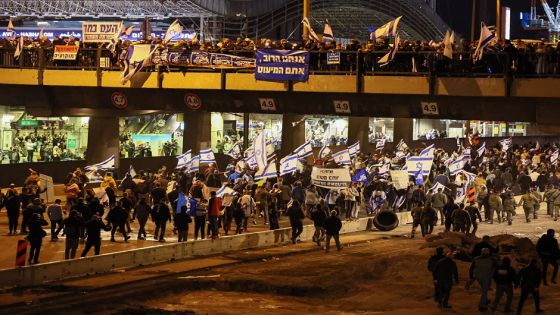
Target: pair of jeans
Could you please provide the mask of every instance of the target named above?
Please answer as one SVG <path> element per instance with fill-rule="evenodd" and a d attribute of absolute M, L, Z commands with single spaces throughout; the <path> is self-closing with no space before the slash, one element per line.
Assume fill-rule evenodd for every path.
<path fill-rule="evenodd" d="M 539 292 L 537 288 L 527 287 L 522 287 L 518 305 L 518 309 L 517 311 L 520 315 L 522 312 L 523 306 L 525 301 L 529 295 L 530 294 L 532 295 L 535 303 L 535 308 L 536 310 L 540 310 L 540 299 Z"/>
<path fill-rule="evenodd" d="M 339 238 L 339 234 L 335 234 L 331 235 L 332 234 L 327 234 L 326 237 L 325 251 L 329 251 L 331 238 L 334 238 L 337 249 L 340 250 L 341 248 L 341 246 Z"/>
<path fill-rule="evenodd" d="M 302 221 L 298 220 L 297 221 L 293 221 L 291 222 L 292 232 L 292 240 L 295 241 L 303 231 L 303 226 Z"/>
<path fill-rule="evenodd" d="M 62 225 L 62 220 L 52 220 L 50 225 L 51 231 L 51 239 L 55 239 L 56 238 L 58 234 L 57 231 L 61 229 Z"/>
<path fill-rule="evenodd" d="M 476 279 L 479 284 L 480 288 L 481 295 L 479 303 L 479 308 L 487 308 L 488 306 L 488 291 L 489 291 L 492 279 L 493 278 L 490 277 L 486 278 L 478 278 Z"/>
<path fill-rule="evenodd" d="M 200 231 L 200 233 L 201 239 L 205 239 L 205 216 L 195 216 L 195 230 L 194 234 L 195 240 L 198 239 L 198 235 Z"/>
<path fill-rule="evenodd" d="M 38 263 L 38 261 L 42 244 L 42 238 L 37 238 L 39 239 L 35 239 L 29 240 L 30 246 L 30 250 L 28 260 L 29 263 Z"/>
<path fill-rule="evenodd" d="M 12 212 L 8 211 L 9 230 L 10 232 L 15 233 L 17 232 L 18 222 L 19 215 L 19 211 L 15 212 Z"/>
<path fill-rule="evenodd" d="M 211 229 L 212 238 L 214 238 L 218 236 L 219 230 L 218 225 L 219 221 L 219 217 L 213 216 L 209 216 L 210 225 Z"/>
<path fill-rule="evenodd" d="M 178 233 L 178 242 L 183 242 L 187 241 L 188 229 L 184 229 L 186 230 L 178 230 L 177 235 Z"/>
<path fill-rule="evenodd" d="M 100 255 L 101 239 L 97 238 L 93 239 L 88 237 L 86 242 L 85 247 L 81 255 L 81 257 L 86 257 L 91 247 L 94 247 L 94 251 L 95 255 Z"/>
<path fill-rule="evenodd" d="M 77 237 L 68 237 L 67 235 L 66 239 L 65 250 L 65 259 L 73 259 L 76 257 L 76 253 L 78 246 L 79 242 L 79 238 Z"/>
<path fill-rule="evenodd" d="M 504 293 L 506 294 L 506 299 L 505 310 L 510 310 L 511 308 L 512 301 L 513 295 L 513 287 L 510 283 L 510 285 L 505 285 L 497 284 L 496 289 L 496 293 L 495 298 L 492 304 L 492 309 L 496 309 L 496 308 L 500 301 Z"/>

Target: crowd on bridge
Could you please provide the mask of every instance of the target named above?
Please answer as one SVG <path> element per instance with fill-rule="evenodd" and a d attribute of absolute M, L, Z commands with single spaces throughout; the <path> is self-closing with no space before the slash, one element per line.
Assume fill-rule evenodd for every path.
<path fill-rule="evenodd" d="M 376 61 L 391 49 L 391 42 L 386 38 L 363 41 L 352 39 L 347 43 L 327 42 L 320 42 L 309 39 L 301 41 L 285 39 L 276 40 L 268 38 L 251 39 L 239 37 L 235 39 L 223 38 L 216 40 L 201 40 L 197 37 L 190 40 L 183 39 L 163 45 L 161 38 L 149 36 L 146 40 L 132 41 L 128 39 L 118 40 L 115 55 L 106 49 L 108 43 L 83 43 L 76 37 L 55 37 L 52 41 L 44 35 L 39 38 L 24 37 L 23 63 L 27 67 L 38 65 L 38 48 L 43 48 L 46 52 L 46 65 L 53 66 L 86 68 L 96 66 L 98 62 L 96 52 L 96 48 L 104 48 L 104 57 L 109 57 L 114 67 L 122 66 L 121 52 L 132 44 L 157 44 L 162 49 L 166 48 L 179 51 L 201 51 L 228 54 L 247 57 L 254 57 L 254 51 L 258 49 L 273 49 L 306 50 L 311 51 L 309 67 L 311 71 L 343 72 L 394 72 L 425 73 L 429 72 L 444 73 L 460 73 L 466 75 L 470 73 L 485 74 L 550 75 L 560 74 L 560 45 L 543 41 L 504 40 L 490 44 L 481 60 L 474 62 L 472 57 L 479 41 L 470 41 L 462 37 L 458 42 L 452 44 L 454 53 L 451 59 L 443 57 L 445 45 L 443 41 L 404 40 L 399 43 L 399 48 L 393 61 L 385 66 L 379 66 Z M 56 61 L 52 60 L 52 50 L 54 45 L 77 45 L 82 50 L 76 61 L 60 60 Z M 20 38 L 1 38 L 0 43 L 0 53 L 5 54 L 1 59 L 4 66 L 15 66 L 19 63 L 9 59 Z M 340 64 L 328 64 L 327 59 L 327 52 L 341 52 Z"/>

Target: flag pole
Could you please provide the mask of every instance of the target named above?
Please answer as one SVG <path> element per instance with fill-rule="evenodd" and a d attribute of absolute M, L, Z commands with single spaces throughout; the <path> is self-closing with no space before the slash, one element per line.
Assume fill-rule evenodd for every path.
<path fill-rule="evenodd" d="M 309 19 L 310 7 L 310 0 L 303 0 L 303 18 L 305 18 Z M 309 34 L 309 32 L 307 28 L 305 26 L 303 29 L 303 35 L 302 35 L 304 40 L 308 38 Z"/>

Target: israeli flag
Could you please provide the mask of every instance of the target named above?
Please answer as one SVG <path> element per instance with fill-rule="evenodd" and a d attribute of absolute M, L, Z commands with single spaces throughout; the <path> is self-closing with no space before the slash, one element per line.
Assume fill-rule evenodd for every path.
<path fill-rule="evenodd" d="M 90 166 L 86 166 L 84 169 L 87 171 L 98 170 L 103 170 L 114 169 L 115 167 L 115 155 L 112 155 L 111 157 L 104 161 Z"/>
<path fill-rule="evenodd" d="M 260 170 L 264 169 L 267 165 L 267 157 L 266 144 L 265 133 L 266 132 L 262 131 L 255 137 L 253 146 L 254 148 L 254 156 L 259 170 Z"/>
<path fill-rule="evenodd" d="M 431 144 L 431 145 L 427 147 L 420 152 L 419 156 L 426 157 L 432 157 L 433 159 L 435 149 L 434 144 Z"/>
<path fill-rule="evenodd" d="M 455 175 L 464 169 L 464 157 L 465 156 L 461 155 L 454 161 L 450 163 L 448 167 L 450 172 L 450 175 Z"/>
<path fill-rule="evenodd" d="M 486 150 L 486 143 L 484 142 L 477 150 L 477 155 L 480 157 L 484 155 Z"/>
<path fill-rule="evenodd" d="M 433 157 L 421 156 L 412 156 L 407 159 L 407 161 L 405 167 L 409 174 L 414 176 L 419 169 L 423 170 L 424 175 L 428 176 L 430 173 L 431 168 L 433 163 Z"/>
<path fill-rule="evenodd" d="M 554 151 L 551 155 L 550 160 L 553 165 L 557 163 L 559 155 L 559 150 Z"/>
<path fill-rule="evenodd" d="M 16 37 L 16 31 L 13 24 L 12 19 L 10 16 L 7 28 L 7 32 L 12 34 L 11 35 L 12 39 Z"/>
<path fill-rule="evenodd" d="M 399 151 L 403 151 L 408 149 L 409 148 L 407 144 L 405 143 L 403 139 L 401 139 L 397 145 L 396 148 Z"/>
<path fill-rule="evenodd" d="M 16 48 L 14 54 L 14 58 L 17 59 L 18 59 L 21 54 L 22 50 L 23 52 L 24 42 L 24 37 L 22 36 L 21 35 L 17 41 L 16 46 Z"/>
<path fill-rule="evenodd" d="M 237 192 L 231 188 L 225 185 L 220 188 L 220 189 L 216 191 L 216 196 L 221 198 L 225 195 L 237 195 Z"/>
<path fill-rule="evenodd" d="M 177 155 L 178 163 L 176 168 L 179 169 L 186 167 L 188 167 L 189 164 L 192 157 L 192 152 L 193 151 L 189 150 L 184 153 L 178 156 Z"/>
<path fill-rule="evenodd" d="M 127 175 L 130 175 L 133 179 L 137 174 L 137 173 L 133 167 L 134 166 L 130 165 L 129 170 L 125 174 L 124 178 L 126 178 Z"/>
<path fill-rule="evenodd" d="M 231 156 L 232 158 L 237 159 L 241 158 L 241 144 L 238 142 L 232 146 L 232 148 L 225 154 Z"/>
<path fill-rule="evenodd" d="M 192 173 L 194 172 L 198 172 L 200 169 L 200 165 L 201 159 L 200 155 L 196 155 L 198 156 L 191 157 L 193 158 L 190 160 L 188 172 Z"/>
<path fill-rule="evenodd" d="M 295 172 L 297 169 L 298 161 L 298 157 L 295 153 L 294 155 L 289 155 L 285 157 L 280 160 L 280 174 L 281 176 L 289 173 Z"/>
<path fill-rule="evenodd" d="M 248 165 L 250 169 L 253 169 L 258 167 L 258 165 L 256 161 L 255 156 L 256 155 L 252 154 L 244 159 L 244 162 Z"/>
<path fill-rule="evenodd" d="M 353 175 L 351 179 L 353 183 L 354 182 L 361 182 L 365 184 L 369 183 L 368 182 L 368 174 L 366 170 L 364 169 L 360 169 L 362 170 L 358 170 L 355 175 Z"/>
<path fill-rule="evenodd" d="M 444 191 L 448 189 L 447 187 L 439 182 L 435 182 L 437 183 L 434 185 L 429 189 L 428 190 L 429 193 L 434 193 L 438 192 L 439 189 L 443 189 L 441 190 Z"/>
<path fill-rule="evenodd" d="M 183 27 L 179 20 L 175 20 L 168 28 L 164 37 L 163 41 L 163 45 L 165 45 L 178 36 L 182 33 L 183 29 Z"/>
<path fill-rule="evenodd" d="M 378 28 L 373 32 L 371 32 L 370 37 L 371 40 L 375 40 L 376 38 L 391 37 L 397 35 L 398 25 L 402 17 L 403 16 L 400 16 L 395 19 Z"/>
<path fill-rule="evenodd" d="M 266 149 L 267 159 L 269 160 L 273 157 L 275 157 L 276 148 L 274 144 L 269 140 L 267 140 L 266 143 Z"/>
<path fill-rule="evenodd" d="M 351 158 L 348 149 L 344 149 L 346 150 L 343 150 L 333 154 L 332 157 L 335 163 L 342 165 L 350 165 L 351 163 Z"/>
<path fill-rule="evenodd" d="M 483 22 L 481 22 L 481 27 L 480 36 L 477 47 L 473 55 L 473 64 L 477 61 L 482 59 L 484 48 L 487 46 L 494 40 L 495 36 Z"/>
<path fill-rule="evenodd" d="M 319 157 L 320 159 L 324 159 L 326 157 L 333 152 L 326 146 L 323 146 L 319 152 Z"/>
<path fill-rule="evenodd" d="M 395 199 L 394 204 L 393 202 L 393 207 L 394 209 L 398 209 L 403 205 L 406 200 L 406 194 L 404 194 Z"/>
<path fill-rule="evenodd" d="M 141 71 L 144 67 L 152 64 L 151 58 L 155 51 L 156 45 L 144 45 L 132 45 L 128 47 L 126 55 L 123 61 L 124 65 L 124 70 L 121 76 L 120 81 L 122 85 L 126 84 L 135 74 Z"/>
<path fill-rule="evenodd" d="M 199 157 L 200 159 L 200 163 L 216 163 L 215 157 L 213 152 L 212 149 L 208 149 L 204 150 L 201 150 L 200 153 Z"/>
<path fill-rule="evenodd" d="M 471 148 L 469 147 L 470 148 L 465 148 L 463 151 L 462 156 L 463 154 L 463 158 L 466 162 L 467 161 L 471 160 Z"/>
<path fill-rule="evenodd" d="M 264 169 L 260 169 L 255 173 L 254 180 L 257 181 L 268 178 L 277 177 L 278 175 L 277 169 L 276 166 L 276 160 L 272 161 L 266 165 Z"/>
<path fill-rule="evenodd" d="M 385 146 L 386 140 L 385 138 L 380 138 L 382 139 L 378 139 L 376 143 L 376 150 L 380 150 L 381 151 L 383 150 Z"/>
<path fill-rule="evenodd" d="M 414 175 L 416 184 L 419 185 L 423 185 L 424 181 L 423 176 L 424 176 L 422 167 L 419 168 Z"/>
<path fill-rule="evenodd" d="M 511 137 L 499 141 L 502 147 L 502 151 L 505 152 L 511 147 L 512 143 L 512 139 Z"/>
<path fill-rule="evenodd" d="M 353 158 L 354 157 L 359 153 L 361 152 L 360 147 L 360 143 L 359 141 L 355 143 L 348 147 L 348 152 L 350 156 L 351 157 Z"/>
<path fill-rule="evenodd" d="M 390 172 L 390 168 L 391 164 L 389 163 L 385 163 L 379 167 L 378 170 L 378 176 L 384 177 L 388 176 Z"/>
<path fill-rule="evenodd" d="M 329 23 L 328 24 L 328 20 L 325 20 L 324 29 L 322 38 L 322 42 L 330 42 L 334 41 L 334 37 L 332 29 Z"/>
<path fill-rule="evenodd" d="M 307 141 L 294 150 L 294 152 L 299 156 L 297 157 L 304 158 L 310 156 L 313 154 L 312 146 L 310 141 Z"/>

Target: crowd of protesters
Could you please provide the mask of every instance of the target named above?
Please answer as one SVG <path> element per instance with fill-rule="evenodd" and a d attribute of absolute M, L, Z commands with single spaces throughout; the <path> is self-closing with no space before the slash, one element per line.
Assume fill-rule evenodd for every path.
<path fill-rule="evenodd" d="M 462 37 L 452 45 L 454 54 L 452 60 L 444 56 L 444 45 L 443 41 L 401 40 L 395 59 L 388 65 L 380 67 L 376 61 L 391 49 L 392 41 L 385 38 L 363 41 L 352 39 L 346 44 L 334 42 L 316 42 L 312 40 L 297 41 L 285 39 L 275 40 L 267 38 L 253 39 L 239 37 L 235 39 L 223 38 L 219 40 L 200 40 L 197 35 L 194 39 L 170 42 L 165 48 L 182 51 L 202 51 L 237 55 L 247 57 L 254 57 L 254 49 L 276 49 L 307 50 L 313 52 L 310 56 L 310 70 L 339 71 L 355 71 L 360 70 L 366 73 L 373 71 L 408 72 L 420 72 L 453 73 L 501 74 L 506 73 L 518 75 L 552 75 L 560 73 L 560 45 L 546 42 L 542 40 L 529 41 L 517 40 L 512 41 L 508 40 L 497 41 L 490 44 L 481 60 L 473 62 L 472 57 L 478 43 L 477 41 L 471 42 Z M 37 66 L 39 57 L 36 48 L 44 48 L 47 66 L 68 66 L 95 67 L 97 63 L 96 48 L 105 48 L 102 56 L 110 58 L 112 66 L 119 67 L 121 51 L 134 44 L 162 44 L 162 38 L 149 36 L 146 40 L 132 41 L 125 39 L 118 42 L 115 55 L 106 49 L 107 43 L 81 43 L 77 37 L 55 37 L 52 41 L 45 36 L 39 38 L 24 37 L 25 66 Z M 75 45 L 81 48 L 76 61 L 52 61 L 52 49 L 54 45 Z M 15 49 L 18 39 L 2 38 L 0 42 L 0 51 L 5 52 L 1 48 Z M 340 64 L 328 64 L 327 59 L 327 52 L 341 52 Z M 3 60 L 4 65 L 18 65 L 4 56 Z"/>

